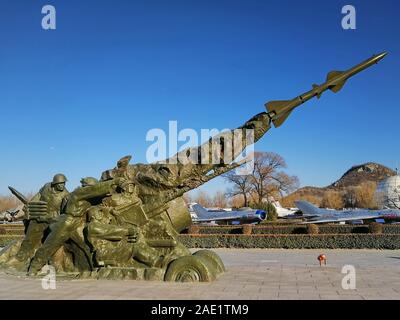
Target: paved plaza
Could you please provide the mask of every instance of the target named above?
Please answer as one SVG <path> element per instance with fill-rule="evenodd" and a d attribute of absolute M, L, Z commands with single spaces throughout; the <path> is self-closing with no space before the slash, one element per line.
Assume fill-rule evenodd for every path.
<path fill-rule="evenodd" d="M 56 289 L 43 290 L 39 279 L 28 279 L 0 273 L 0 299 L 188 299 L 223 299 L 236 300 L 259 299 L 267 300 L 274 299 L 377 299 L 385 300 L 400 299 L 400 250 L 286 250 L 256 249 L 215 249 L 225 263 L 227 271 L 213 283 L 171 283 L 148 281 L 83 280 L 56 281 Z M 342 280 L 347 274 L 341 272 L 344 265 L 353 265 L 356 272 L 356 289 L 343 289 Z M 320 267 L 316 257 L 322 252 L 326 254 L 328 261 L 327 266 Z"/>

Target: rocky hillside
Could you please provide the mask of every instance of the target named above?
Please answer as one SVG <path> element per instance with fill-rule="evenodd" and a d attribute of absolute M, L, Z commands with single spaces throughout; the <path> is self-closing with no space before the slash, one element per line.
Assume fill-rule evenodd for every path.
<path fill-rule="evenodd" d="M 326 188 L 340 189 L 352 186 L 358 186 L 364 182 L 371 181 L 377 183 L 386 178 L 391 176 L 396 175 L 396 172 L 382 165 L 375 163 L 368 163 L 360 165 L 354 166 L 347 171 L 341 178 Z"/>
<path fill-rule="evenodd" d="M 369 182 L 377 183 L 386 178 L 397 174 L 396 172 L 380 164 L 370 162 L 360 165 L 354 166 L 344 173 L 341 178 L 330 185 L 325 187 L 312 187 L 308 186 L 299 189 L 293 193 L 282 199 L 282 205 L 291 207 L 294 206 L 294 201 L 300 199 L 309 201 L 319 205 L 327 191 L 335 191 L 344 192 L 352 187 L 356 187 Z"/>

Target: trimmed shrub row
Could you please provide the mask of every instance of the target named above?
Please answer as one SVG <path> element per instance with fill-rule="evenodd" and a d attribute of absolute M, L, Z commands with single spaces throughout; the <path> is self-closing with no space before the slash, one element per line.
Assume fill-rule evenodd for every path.
<path fill-rule="evenodd" d="M 227 235 L 180 235 L 179 240 L 188 247 L 193 248 L 272 248 L 295 249 L 400 249 L 400 236 L 396 234 L 328 234 L 306 235 Z M 5 246 L 12 241 L 18 239 L 22 238 L 22 236 L 8 236 L 0 235 L 0 247 Z"/>
<path fill-rule="evenodd" d="M 186 233 L 191 234 L 307 234 L 309 231 L 307 225 L 287 225 L 283 226 L 275 225 L 266 226 L 254 225 L 230 226 L 218 226 L 214 227 L 192 225 Z M 378 226 L 372 223 L 371 226 L 365 225 L 351 226 L 353 225 L 317 225 L 319 230 L 319 234 L 335 234 L 370 233 L 372 228 L 375 230 L 382 228 L 382 234 L 400 234 L 400 225 L 388 225 L 386 224 Z M 0 235 L 24 235 L 24 226 L 16 224 L 5 224 L 0 226 Z"/>
<path fill-rule="evenodd" d="M 252 226 L 252 234 L 308 234 L 308 229 L 307 225 L 274 226 Z M 371 233 L 369 225 L 359 225 L 355 226 L 349 225 L 318 225 L 319 233 L 322 234 L 348 234 Z M 245 225 L 241 226 L 218 226 L 214 227 L 202 226 L 198 226 L 194 229 L 190 229 L 187 233 L 192 233 L 189 231 L 195 230 L 194 234 L 243 234 L 243 229 L 246 228 L 246 232 L 248 232 L 248 227 Z M 381 225 L 383 234 L 400 234 L 400 225 Z"/>
<path fill-rule="evenodd" d="M 388 249 L 400 249 L 400 236 L 395 234 L 329 234 L 307 235 L 233 235 L 225 234 L 227 235 L 180 235 L 180 239 L 186 247 L 195 248 L 272 248 L 295 249 Z"/>
<path fill-rule="evenodd" d="M 383 228 L 382 224 L 381 224 L 374 222 L 369 225 L 370 233 L 377 234 L 382 234 L 383 232 Z"/>

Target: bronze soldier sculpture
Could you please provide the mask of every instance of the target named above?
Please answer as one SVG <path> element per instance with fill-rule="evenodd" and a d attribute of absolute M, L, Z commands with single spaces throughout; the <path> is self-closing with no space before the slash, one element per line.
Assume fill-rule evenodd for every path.
<path fill-rule="evenodd" d="M 26 228 L 25 237 L 18 252 L 13 260 L 9 262 L 10 265 L 21 266 L 27 263 L 31 258 L 35 252 L 40 246 L 43 240 L 50 231 L 49 229 L 50 223 L 54 222 L 60 213 L 63 201 L 69 193 L 65 186 L 67 180 L 64 174 L 55 174 L 51 183 L 46 183 L 34 197 L 25 205 L 24 210 L 26 213 L 27 218 L 25 222 Z"/>
<path fill-rule="evenodd" d="M 320 85 L 313 85 L 313 89 L 291 100 L 283 101 L 272 101 L 265 104 L 267 111 L 256 115 L 239 128 L 230 132 L 224 132 L 198 147 L 186 149 L 163 163 L 129 165 L 131 157 L 127 156 L 119 160 L 115 168 L 102 173 L 100 182 L 93 178 L 82 179 L 82 186 L 70 193 L 61 209 L 61 214 L 51 226 L 51 232 L 35 254 L 26 258 L 30 275 L 36 275 L 46 263 L 52 264 L 58 272 L 62 272 L 79 277 L 133 279 L 153 279 L 171 281 L 212 281 L 225 270 L 221 259 L 211 250 L 201 250 L 192 254 L 179 240 L 178 234 L 191 224 L 191 218 L 182 197 L 184 193 L 198 187 L 213 178 L 239 166 L 234 161 L 248 145 L 256 142 L 270 129 L 272 122 L 276 128 L 281 126 L 293 109 L 315 96 L 319 98 L 324 91 L 329 90 L 337 92 L 341 89 L 347 79 L 382 59 L 387 53 L 381 53 L 344 72 L 336 71 L 329 72 L 326 81 Z M 0 264 L 8 261 L 20 250 L 21 242 L 12 243 L 0 253 Z M 48 210 L 40 203 L 36 203 L 35 208 L 42 212 Z M 253 139 L 247 140 L 249 131 Z M 217 158 L 218 161 L 203 161 Z M 240 139 L 231 139 L 236 135 Z"/>

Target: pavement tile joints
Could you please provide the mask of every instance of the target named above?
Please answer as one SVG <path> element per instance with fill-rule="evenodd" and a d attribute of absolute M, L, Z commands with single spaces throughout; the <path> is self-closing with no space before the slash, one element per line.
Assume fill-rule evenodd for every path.
<path fill-rule="evenodd" d="M 226 265 L 227 272 L 214 282 L 210 283 L 168 283 L 152 281 L 106 280 L 67 280 L 57 281 L 57 288 L 53 290 L 42 290 L 41 285 L 41 279 L 31 279 L 21 276 L 17 277 L 0 271 L 0 299 L 107 299 L 174 300 L 200 300 L 205 299 L 218 300 L 222 299 L 241 300 L 257 299 L 266 300 L 298 299 L 325 300 L 348 299 L 352 300 L 375 299 L 393 299 L 400 300 L 400 275 L 399 260 L 390 258 L 396 256 L 400 257 L 400 250 L 289 250 L 243 249 L 215 249 Z M 351 264 L 352 260 L 358 262 L 354 264 L 356 272 L 356 290 L 343 290 L 342 285 L 342 279 L 346 274 L 341 273 L 343 264 Z M 321 267 L 317 264 L 316 257 L 320 252 L 324 252 L 329 258 L 331 264 L 326 267 Z M 259 261 L 274 261 L 274 264 L 263 264 Z"/>

